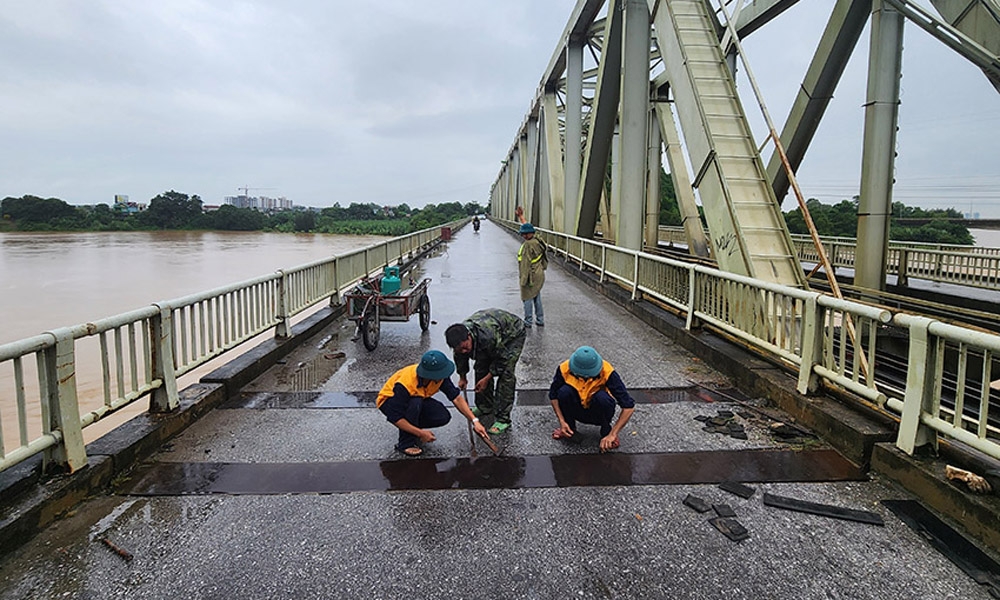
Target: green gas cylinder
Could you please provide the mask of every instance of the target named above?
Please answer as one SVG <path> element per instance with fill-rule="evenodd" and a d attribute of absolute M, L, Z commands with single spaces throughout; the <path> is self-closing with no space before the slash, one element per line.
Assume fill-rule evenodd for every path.
<path fill-rule="evenodd" d="M 381 280 L 381 294 L 394 294 L 399 291 L 401 284 L 401 280 L 399 274 L 399 266 L 387 266 L 384 270 L 384 274 Z"/>

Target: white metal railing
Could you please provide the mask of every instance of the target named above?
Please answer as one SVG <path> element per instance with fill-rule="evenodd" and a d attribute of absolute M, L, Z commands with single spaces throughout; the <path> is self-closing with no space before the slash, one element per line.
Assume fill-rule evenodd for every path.
<path fill-rule="evenodd" d="M 887 259 L 887 273 L 897 276 L 897 283 L 905 287 L 910 279 L 919 279 L 985 289 L 1000 290 L 1000 248 L 975 246 L 896 241 L 890 241 Z M 823 237 L 823 247 L 833 268 L 854 268 L 856 256 L 856 239 L 844 237 Z M 817 249 L 809 236 L 793 233 L 792 240 L 800 261 L 809 262 L 819 262 Z M 661 242 L 686 244 L 687 240 L 682 227 L 659 226 L 659 238 Z"/>
<path fill-rule="evenodd" d="M 357 250 L 246 281 L 171 300 L 85 324 L 48 331 L 40 335 L 0 345 L 0 369 L 9 369 L 11 389 L 0 389 L 0 398 L 14 401 L 0 405 L 0 472 L 42 451 L 47 461 L 74 470 L 86 464 L 82 429 L 147 395 L 151 397 L 151 411 L 164 412 L 179 406 L 177 378 L 272 328 L 278 338 L 288 336 L 290 318 L 325 300 L 337 299 L 356 282 L 427 247 L 442 237 L 440 226 L 377 243 Z M 82 380 L 98 382 L 101 405 L 95 408 L 80 405 L 78 386 Z M 14 435 L 16 443 L 5 443 L 4 432 Z M 40 431 L 31 431 L 30 421 L 40 421 Z M 442 227 L 458 227 L 464 220 L 446 224 Z"/>
<path fill-rule="evenodd" d="M 851 392 L 901 419 L 896 445 L 908 453 L 924 443 L 937 444 L 937 434 L 956 439 L 995 458 L 1000 458 L 1000 430 L 989 422 L 994 355 L 1000 355 L 1000 339 L 998 335 L 808 291 L 778 285 L 701 266 L 563 234 L 539 229 L 551 250 L 584 268 L 595 270 L 602 282 L 612 280 L 631 290 L 634 299 L 644 295 L 655 299 L 685 315 L 688 329 L 699 323 L 743 341 L 746 345 L 798 372 L 799 392 L 815 392 L 822 380 Z M 908 356 L 901 357 L 878 344 L 878 333 L 896 331 L 898 338 L 909 340 Z M 905 383 L 876 382 L 875 371 L 895 367 L 905 374 Z M 945 251 L 926 251 L 938 255 Z"/>

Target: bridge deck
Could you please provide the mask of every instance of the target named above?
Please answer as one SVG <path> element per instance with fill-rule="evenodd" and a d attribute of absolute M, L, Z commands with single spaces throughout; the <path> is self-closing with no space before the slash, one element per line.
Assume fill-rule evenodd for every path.
<path fill-rule="evenodd" d="M 65 597 L 220 598 L 720 598 L 871 598 L 934 597 L 989 598 L 989 594 L 880 504 L 880 500 L 913 498 L 888 482 L 870 479 L 809 435 L 782 441 L 768 427 L 784 416 L 731 388 L 722 374 L 592 291 L 553 261 L 543 290 L 547 327 L 530 331 L 518 369 L 519 390 L 510 433 L 496 437 L 504 456 L 494 459 L 481 443 L 474 458 L 461 417 L 438 431 L 424 458 L 407 460 L 393 450 L 395 431 L 373 407 L 372 396 L 388 375 L 430 348 L 444 349 L 443 329 L 488 305 L 520 312 L 514 255 L 519 241 L 487 221 L 479 235 L 463 228 L 441 252 L 423 262 L 415 277 L 431 276 L 432 327 L 422 335 L 416 321 L 383 324 L 381 346 L 372 354 L 352 339 L 353 325 L 341 319 L 189 428 L 109 494 L 95 497 L 0 562 L 0 599 Z M 592 345 L 617 367 L 640 401 L 618 452 L 598 454 L 596 428 L 581 426 L 582 441 L 571 444 L 550 439 L 555 422 L 544 393 L 556 365 L 583 343 Z M 885 526 L 781 510 L 762 503 L 764 493 L 874 512 Z M 699 513 L 682 503 L 688 494 L 731 507 L 750 538 L 733 543 L 707 521 L 715 512 Z M 748 439 L 706 431 L 697 417 L 714 417 L 730 409 Z M 720 489 L 717 484 L 728 479 L 743 480 L 757 490 L 748 500 Z M 114 552 L 105 539 L 132 558 Z"/>

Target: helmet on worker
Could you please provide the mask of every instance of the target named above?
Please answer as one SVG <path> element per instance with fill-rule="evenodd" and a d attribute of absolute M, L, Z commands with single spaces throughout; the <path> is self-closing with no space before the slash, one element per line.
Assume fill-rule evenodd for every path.
<path fill-rule="evenodd" d="M 417 366 L 417 375 L 422 378 L 432 380 L 442 380 L 450 377 L 455 370 L 455 365 L 445 354 L 437 350 L 429 350 L 423 354 L 420 361 Z"/>
<path fill-rule="evenodd" d="M 597 376 L 601 371 L 603 367 L 603 360 L 600 354 L 593 348 L 589 346 L 581 346 L 574 351 L 569 360 L 569 368 L 571 373 L 579 377 L 589 378 Z"/>

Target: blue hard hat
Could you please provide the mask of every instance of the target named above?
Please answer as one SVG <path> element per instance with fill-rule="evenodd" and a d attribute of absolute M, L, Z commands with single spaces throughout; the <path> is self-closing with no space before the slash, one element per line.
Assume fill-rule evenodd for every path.
<path fill-rule="evenodd" d="M 445 354 L 437 350 L 430 350 L 423 354 L 420 361 L 417 366 L 417 375 L 422 378 L 434 380 L 442 380 L 448 378 L 455 370 L 455 365 Z"/>
<path fill-rule="evenodd" d="M 603 360 L 599 353 L 591 347 L 587 346 L 581 346 L 573 352 L 569 360 L 569 368 L 572 373 L 580 377 L 593 377 L 597 375 L 601 372 L 603 365 Z"/>
<path fill-rule="evenodd" d="M 519 228 L 519 234 L 527 234 L 531 233 L 531 234 L 535 233 L 535 229 L 531 223 L 522 223 Z"/>

